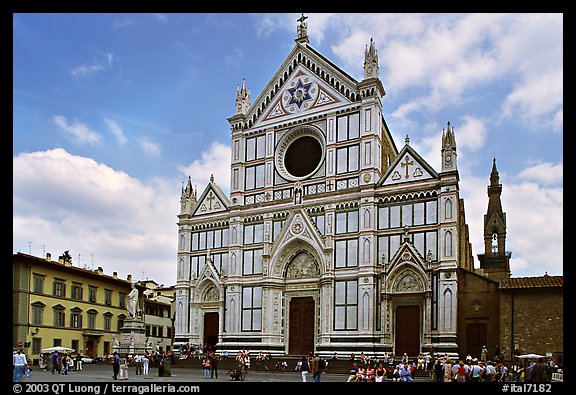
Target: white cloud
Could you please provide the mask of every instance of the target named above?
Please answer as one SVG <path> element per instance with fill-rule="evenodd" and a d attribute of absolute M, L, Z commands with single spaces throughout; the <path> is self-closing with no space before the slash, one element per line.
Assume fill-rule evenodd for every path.
<path fill-rule="evenodd" d="M 70 70 L 70 73 L 75 77 L 90 77 L 97 74 L 102 71 L 105 70 L 111 66 L 114 60 L 113 54 L 108 52 L 102 52 L 96 51 L 97 56 L 89 63 L 83 64 L 75 67 Z"/>
<path fill-rule="evenodd" d="M 151 141 L 146 137 L 142 137 L 139 141 L 140 146 L 146 156 L 151 157 L 159 157 L 160 155 L 160 145 Z"/>
<path fill-rule="evenodd" d="M 177 169 L 187 178 L 189 175 L 193 186 L 200 186 L 198 191 L 199 195 L 202 193 L 203 189 L 208 183 L 211 175 L 214 175 L 215 183 L 221 188 L 224 193 L 229 194 L 231 149 L 229 145 L 213 142 L 207 151 L 202 152 L 201 159 L 197 159 L 189 165 L 181 166 Z"/>
<path fill-rule="evenodd" d="M 73 155 L 59 148 L 51 150 L 21 154 L 13 158 L 13 250 L 28 253 L 30 240 L 33 255 L 42 256 L 44 252 L 50 252 L 54 258 L 69 249 L 76 264 L 91 264 L 93 258 L 96 267 L 101 265 L 108 275 L 115 271 L 125 278 L 130 273 L 137 279 L 142 278 L 142 271 L 148 277 L 168 285 L 174 282 L 175 274 L 169 269 L 175 265 L 174 254 L 177 235 L 176 223 L 179 206 L 179 184 L 177 180 L 156 179 L 143 183 L 121 172 L 88 158 Z"/>
<path fill-rule="evenodd" d="M 119 144 L 124 145 L 127 141 L 127 139 L 122 129 L 119 125 L 115 120 L 109 118 L 105 118 L 104 120 L 111 132 L 114 136 Z"/>
<path fill-rule="evenodd" d="M 506 214 L 507 227 L 506 250 L 512 252 L 511 269 L 513 277 L 536 276 L 543 275 L 546 270 L 550 275 L 563 275 L 563 189 L 559 187 L 545 187 L 532 182 L 525 182 L 517 183 L 510 181 L 506 174 L 500 171 L 500 181 L 502 185 L 501 201 L 503 210 Z M 486 189 L 489 184 L 489 174 L 484 178 L 480 178 L 461 174 L 461 195 L 464 199 L 466 216 L 466 221 L 469 226 L 470 236 L 476 267 L 478 267 L 477 254 L 484 254 L 483 234 L 484 228 L 483 217 L 487 210 L 488 200 Z"/>
<path fill-rule="evenodd" d="M 553 184 L 558 183 L 563 181 L 563 163 L 553 164 L 554 163 L 542 162 L 544 163 L 539 163 L 531 167 L 525 169 L 518 174 L 520 178 L 525 180 L 537 182 L 543 184 Z"/>
<path fill-rule="evenodd" d="M 97 132 L 91 129 L 82 123 L 75 121 L 69 123 L 65 117 L 61 115 L 57 115 L 53 117 L 55 123 L 60 129 L 73 137 L 80 142 L 95 145 L 101 144 L 101 135 Z"/>

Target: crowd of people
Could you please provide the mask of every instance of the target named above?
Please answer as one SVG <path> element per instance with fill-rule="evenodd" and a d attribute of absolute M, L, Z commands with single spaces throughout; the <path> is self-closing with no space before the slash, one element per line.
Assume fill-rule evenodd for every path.
<path fill-rule="evenodd" d="M 433 352 L 419 355 L 416 359 L 411 361 L 405 352 L 401 358 L 401 362 L 395 363 L 396 357 L 385 354 L 382 358 L 375 358 L 361 354 L 359 358 L 351 353 L 350 360 L 352 364 L 347 382 L 381 382 L 385 381 L 400 382 L 413 382 L 416 371 L 419 370 L 428 374 L 431 381 L 440 382 L 503 382 L 507 381 L 524 382 L 547 382 L 551 381 L 554 364 L 551 360 L 547 362 L 541 357 L 525 365 L 521 363 L 507 366 L 502 356 L 498 355 L 492 360 L 488 359 L 485 346 L 480 355 L 480 359 L 469 354 L 461 359 L 454 359 L 447 354 L 438 354 Z"/>

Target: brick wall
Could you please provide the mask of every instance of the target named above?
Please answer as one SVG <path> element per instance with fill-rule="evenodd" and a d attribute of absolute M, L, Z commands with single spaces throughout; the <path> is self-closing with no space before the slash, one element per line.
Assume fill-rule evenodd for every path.
<path fill-rule="evenodd" d="M 534 353 L 544 355 L 551 352 L 554 360 L 558 363 L 558 358 L 563 352 L 563 294 L 561 286 L 553 288 L 537 288 L 505 289 L 500 291 L 500 325 L 501 329 L 500 338 L 501 349 L 507 359 L 511 356 L 516 347 L 521 354 L 528 353 Z"/>

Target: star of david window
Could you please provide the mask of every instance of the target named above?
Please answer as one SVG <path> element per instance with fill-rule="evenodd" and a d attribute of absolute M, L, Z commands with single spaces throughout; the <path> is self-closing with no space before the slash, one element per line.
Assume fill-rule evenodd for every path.
<path fill-rule="evenodd" d="M 300 108 L 304 101 L 308 100 L 312 98 L 309 93 L 310 88 L 312 85 L 312 83 L 304 84 L 301 79 L 297 79 L 299 80 L 294 88 L 287 89 L 291 97 L 288 104 L 296 104 Z"/>

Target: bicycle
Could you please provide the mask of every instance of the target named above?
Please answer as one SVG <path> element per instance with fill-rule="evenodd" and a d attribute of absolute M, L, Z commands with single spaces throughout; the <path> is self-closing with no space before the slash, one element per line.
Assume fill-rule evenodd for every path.
<path fill-rule="evenodd" d="M 269 371 L 269 367 L 262 361 L 259 361 L 254 368 L 254 371 L 257 372 L 267 372 Z"/>

